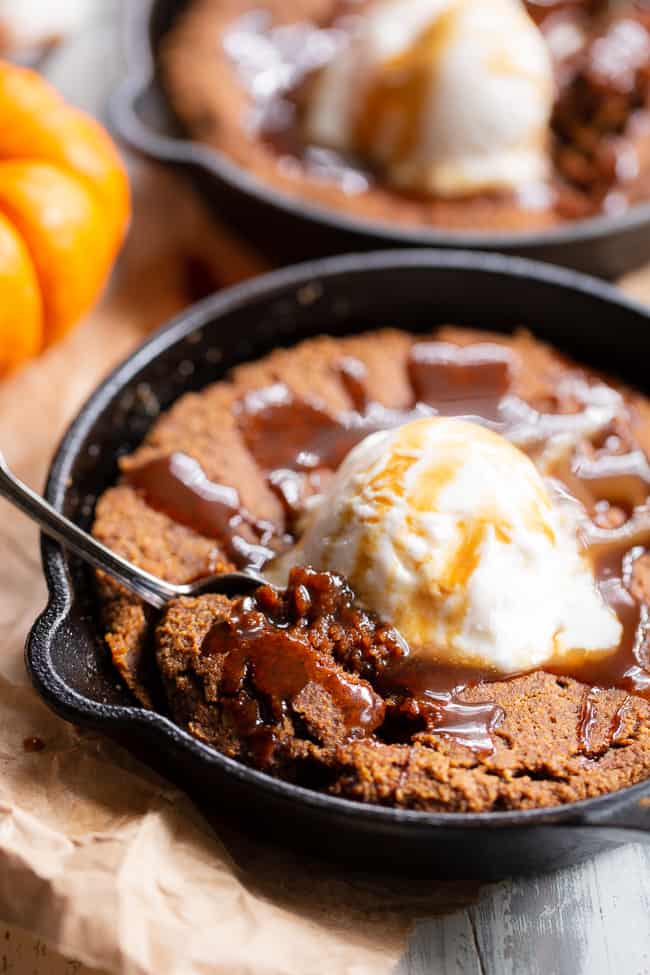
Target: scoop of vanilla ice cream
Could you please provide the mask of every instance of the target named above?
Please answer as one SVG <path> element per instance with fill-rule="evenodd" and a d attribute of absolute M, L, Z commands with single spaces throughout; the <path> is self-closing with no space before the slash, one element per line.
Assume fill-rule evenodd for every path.
<path fill-rule="evenodd" d="M 354 152 L 381 168 L 390 182 L 404 188 L 451 196 L 492 189 L 516 189 L 545 181 L 550 173 L 549 122 L 554 96 L 553 68 L 547 45 L 520 0 L 375 0 L 358 18 L 346 44 L 322 70 L 313 87 L 306 113 L 306 134 L 310 140 L 344 152 Z"/>
<path fill-rule="evenodd" d="M 552 500 L 540 474 L 528 457 L 502 437 L 475 424 L 454 419 L 427 418 L 369 436 L 348 455 L 324 497 L 312 513 L 301 542 L 289 561 L 343 574 L 363 604 L 399 628 L 414 652 L 443 663 L 477 665 L 508 673 L 539 667 L 572 651 L 601 652 L 617 647 L 622 634 L 621 623 L 600 597 L 591 567 L 578 545 L 575 516 Z"/>

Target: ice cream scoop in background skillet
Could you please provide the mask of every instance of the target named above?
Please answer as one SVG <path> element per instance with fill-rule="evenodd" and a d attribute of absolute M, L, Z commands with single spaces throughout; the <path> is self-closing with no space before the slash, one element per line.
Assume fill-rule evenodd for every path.
<path fill-rule="evenodd" d="M 556 263 L 612 279 L 650 260 L 650 202 L 635 204 L 617 216 L 601 216 L 571 222 L 543 231 L 521 232 L 471 232 L 404 226 L 358 218 L 283 193 L 265 184 L 217 151 L 187 137 L 174 114 L 160 78 L 159 57 L 163 39 L 186 8 L 189 0 L 146 0 L 142 3 L 127 5 L 126 27 L 129 67 L 125 80 L 112 97 L 111 114 L 117 132 L 135 149 L 159 161 L 169 163 L 187 176 L 220 218 L 234 225 L 240 235 L 279 265 L 329 254 L 403 246 L 457 247 L 514 254 Z"/>
<path fill-rule="evenodd" d="M 157 415 L 186 391 L 199 389 L 223 376 L 232 366 L 298 340 L 323 333 L 343 335 L 388 325 L 422 333 L 447 322 L 507 332 L 525 323 L 536 335 L 587 364 L 606 369 L 648 393 L 649 312 L 601 282 L 569 271 L 496 255 L 416 250 L 335 258 L 280 271 L 204 300 L 167 325 L 110 376 L 85 405 L 64 438 L 54 458 L 46 490 L 47 500 L 86 529 L 91 525 L 96 497 L 116 479 L 118 457 L 136 447 Z M 304 844 L 323 855 L 387 868 L 418 868 L 454 876 L 496 877 L 511 873 L 554 868 L 577 861 L 625 838 L 640 838 L 650 831 L 650 781 L 598 798 L 559 807 L 514 812 L 433 814 L 361 804 L 317 793 L 271 777 L 229 759 L 184 732 L 161 712 L 141 709 L 117 679 L 104 644 L 91 572 L 54 542 L 43 539 L 43 559 L 50 600 L 27 640 L 27 662 L 34 684 L 49 705 L 68 720 L 105 732 L 188 791 L 207 813 L 227 814 L 266 838 Z"/>

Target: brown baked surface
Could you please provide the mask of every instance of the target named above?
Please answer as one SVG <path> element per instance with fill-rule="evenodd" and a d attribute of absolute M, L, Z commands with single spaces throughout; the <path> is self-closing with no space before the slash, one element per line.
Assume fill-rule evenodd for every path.
<path fill-rule="evenodd" d="M 419 226 L 439 226 L 455 230 L 520 232 L 544 229 L 565 220 L 585 217 L 601 211 L 605 190 L 601 181 L 609 181 L 624 151 L 637 156 L 637 175 L 628 175 L 613 206 L 618 207 L 623 193 L 630 204 L 650 197 L 650 137 L 647 124 L 627 124 L 633 113 L 630 93 L 621 94 L 587 73 L 578 85 L 557 100 L 557 130 L 562 135 L 554 150 L 558 172 L 555 203 L 528 208 L 508 194 L 484 194 L 458 199 L 425 198 L 398 193 L 374 179 L 363 192 L 347 193 L 332 181 L 315 176 L 295 158 L 292 165 L 278 165 L 278 150 L 249 125 L 252 103 L 235 66 L 222 46 L 225 33 L 242 15 L 252 11 L 267 11 L 274 26 L 303 22 L 328 23 L 338 0 L 193 0 L 162 44 L 161 62 L 164 82 L 178 116 L 194 138 L 212 147 L 268 185 L 291 195 L 365 219 Z M 640 82 L 636 102 L 644 100 L 650 72 L 650 63 Z M 606 6 L 601 0 L 577 0 L 586 10 Z M 607 189 L 619 190 L 615 180 Z M 650 15 L 643 14 L 650 27 Z M 628 8 L 619 10 L 623 18 Z"/>
<path fill-rule="evenodd" d="M 174 602 L 157 623 L 139 601 L 106 580 L 100 580 L 106 638 L 117 668 L 142 703 L 151 704 L 154 681 L 162 675 L 168 707 L 179 723 L 228 754 L 294 780 L 352 798 L 419 809 L 484 810 L 552 805 L 614 790 L 650 775 L 650 704 L 641 697 L 615 689 L 599 691 L 593 710 L 588 748 L 578 733 L 590 687 L 575 680 L 541 672 L 465 689 L 459 699 L 467 704 L 490 700 L 503 710 L 503 719 L 493 733 L 494 753 L 484 757 L 454 740 L 415 729 L 410 739 L 397 740 L 385 729 L 353 741 L 341 734 L 336 709 L 318 682 L 291 702 L 280 724 L 272 725 L 280 744 L 263 755 L 247 748 L 245 735 L 234 730 L 217 660 L 202 649 L 202 641 L 216 621 L 230 619 L 232 602 L 216 595 Z M 414 401 L 406 364 L 415 336 L 387 330 L 339 339 L 320 337 L 236 368 L 229 377 L 197 394 L 187 394 L 157 421 L 140 449 L 121 461 L 125 473 L 148 460 L 181 451 L 197 460 L 212 481 L 236 487 L 248 511 L 273 523 L 281 535 L 286 523 L 284 511 L 244 442 L 233 406 L 247 393 L 281 381 L 298 396 L 315 397 L 333 412 L 354 407 L 338 366 L 350 356 L 365 364 L 368 398 L 391 408 L 407 407 Z M 145 569 L 174 582 L 187 582 L 205 573 L 234 568 L 217 543 L 153 510 L 130 484 L 123 481 L 99 498 L 94 535 Z M 512 338 L 445 327 L 435 337 L 461 346 L 486 339 L 507 347 L 514 354 L 513 392 L 540 410 L 562 413 L 573 409 L 558 387 L 566 377 L 591 380 L 595 377 L 523 332 Z M 372 641 L 351 655 L 340 640 L 323 642 L 322 634 L 307 648 L 320 656 L 322 666 L 373 684 L 378 656 Z M 650 404 L 639 395 L 625 390 L 635 441 L 650 456 Z M 634 583 L 637 596 L 650 604 L 650 559 L 645 555 L 636 562 Z M 355 643 L 354 626 L 346 639 Z M 256 698 L 254 684 L 245 692 Z"/>
<path fill-rule="evenodd" d="M 223 691 L 221 660 L 202 653 L 202 643 L 213 623 L 229 616 L 230 602 L 219 596 L 177 601 L 165 614 L 157 630 L 158 656 L 174 718 L 198 737 L 232 757 L 246 760 L 280 776 L 326 789 L 334 794 L 363 801 L 431 811 L 480 811 L 541 807 L 580 800 L 629 785 L 650 774 L 650 703 L 616 689 L 600 693 L 588 752 L 577 735 L 588 687 L 574 680 L 539 672 L 515 679 L 468 688 L 459 697 L 465 703 L 489 701 L 502 709 L 504 718 L 492 735 L 495 751 L 485 759 L 457 742 L 415 729 L 410 743 L 395 743 L 376 736 L 347 741 L 336 709 L 318 684 L 310 684 L 292 703 L 280 722 L 273 725 L 275 741 L 273 751 L 248 751 L 246 739 L 234 730 L 229 705 L 233 698 Z M 314 639 L 318 652 L 334 670 L 355 671 L 339 663 L 332 648 Z M 612 747 L 611 725 L 624 701 L 623 725 Z M 249 694 L 257 695 L 253 677 Z"/>

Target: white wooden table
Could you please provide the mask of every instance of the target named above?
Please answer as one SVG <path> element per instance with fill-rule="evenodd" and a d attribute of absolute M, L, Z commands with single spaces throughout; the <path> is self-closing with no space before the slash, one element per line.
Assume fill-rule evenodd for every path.
<path fill-rule="evenodd" d="M 485 887 L 476 905 L 454 914 L 418 922 L 408 950 L 399 967 L 399 975 L 584 975 L 650 975 L 650 846 L 627 845 L 574 868 L 548 876 L 511 881 Z M 97 0 L 97 16 L 84 35 L 54 55 L 47 65 L 46 72 L 71 100 L 101 115 L 107 93 L 123 71 L 120 30 L 120 0 Z M 68 963 L 22 933 L 1 930 L 0 970 L 21 975 L 53 975 L 58 972 L 80 975 L 86 970 L 75 963 Z M 121 0 L 133 4 L 139 0 Z"/>
<path fill-rule="evenodd" d="M 477 905 L 459 913 L 418 924 L 407 955 L 400 967 L 398 975 L 579 975 L 647 975 L 650 971 L 650 847 L 627 845 L 573 868 L 545 876 L 506 882 L 484 888 Z"/>

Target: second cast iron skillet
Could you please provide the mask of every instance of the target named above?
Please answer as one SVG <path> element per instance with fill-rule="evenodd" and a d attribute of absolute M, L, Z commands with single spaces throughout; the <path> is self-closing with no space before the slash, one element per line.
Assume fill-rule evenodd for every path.
<path fill-rule="evenodd" d="M 229 221 L 246 241 L 253 242 L 276 265 L 348 251 L 405 246 L 458 247 L 518 254 L 568 266 L 612 279 L 650 260 L 650 202 L 636 205 L 617 217 L 598 217 L 570 223 L 542 232 L 521 233 L 453 231 L 435 227 L 423 228 L 372 222 L 283 193 L 262 182 L 212 148 L 189 139 L 175 118 L 159 76 L 158 61 L 161 40 L 191 0 L 144 0 L 126 5 L 129 71 L 112 98 L 112 119 L 120 135 L 134 148 L 185 173 L 221 219 Z"/>
<path fill-rule="evenodd" d="M 650 314 L 608 286 L 568 271 L 502 256 L 419 250 L 336 258 L 281 271 L 208 298 L 156 334 L 101 385 L 83 408 L 62 441 L 52 465 L 46 490 L 48 501 L 85 527 L 91 525 L 95 498 L 116 478 L 118 457 L 139 444 L 152 421 L 180 395 L 219 379 L 232 365 L 322 332 L 340 335 L 385 325 L 423 332 L 446 322 L 507 331 L 522 325 L 587 363 L 606 368 L 650 393 L 648 366 Z M 267 836 L 306 845 L 322 854 L 392 868 L 421 868 L 455 876 L 494 877 L 570 864 L 627 837 L 643 837 L 650 828 L 650 781 L 599 798 L 553 809 L 475 814 L 430 814 L 361 804 L 309 791 L 241 765 L 191 737 L 163 714 L 142 709 L 119 682 L 102 641 L 91 573 L 46 538 L 42 550 L 49 595 L 47 607 L 32 629 L 27 646 L 27 662 L 34 684 L 49 705 L 66 719 L 106 732 L 188 791 L 206 811 L 232 814 L 247 828 Z"/>

